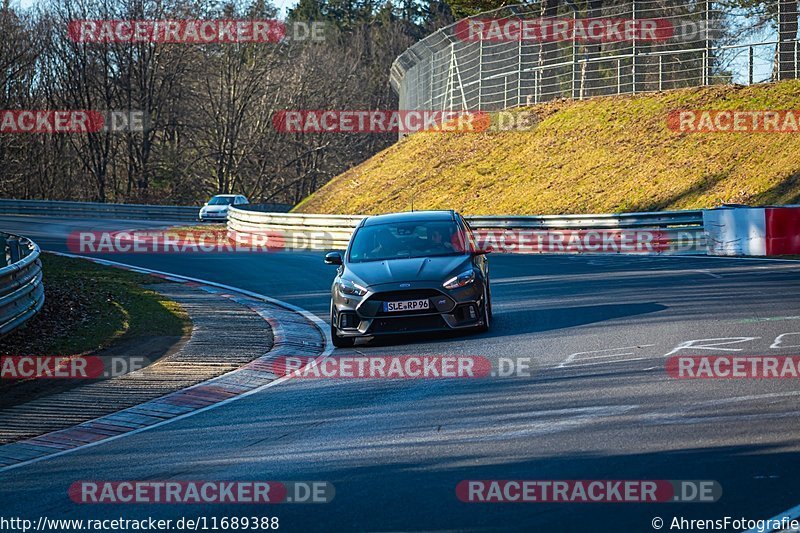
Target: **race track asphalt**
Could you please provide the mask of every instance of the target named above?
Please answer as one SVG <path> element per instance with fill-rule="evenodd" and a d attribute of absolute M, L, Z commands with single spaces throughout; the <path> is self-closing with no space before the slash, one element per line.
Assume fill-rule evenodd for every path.
<path fill-rule="evenodd" d="M 653 531 L 652 518 L 674 519 L 766 518 L 800 504 L 800 425 L 798 380 L 675 380 L 665 372 L 666 355 L 800 355 L 800 263 L 696 257 L 585 256 L 491 256 L 491 261 L 495 321 L 490 333 L 395 339 L 334 352 L 334 357 L 356 353 L 368 355 L 480 355 L 495 362 L 500 358 L 530 358 L 534 371 L 531 377 L 439 380 L 294 380 L 210 411 L 108 443 L 0 473 L 0 516 L 72 518 L 239 516 L 278 516 L 283 531 Z M 322 263 L 323 252 L 282 252 L 278 253 L 120 254 L 104 257 L 124 263 L 231 285 L 295 304 L 327 320 L 329 288 L 335 269 Z M 326 480 L 336 487 L 336 498 L 329 504 L 285 504 L 272 506 L 130 505 L 76 505 L 67 497 L 67 488 L 77 480 L 201 480 Z M 456 498 L 455 485 L 468 479 L 518 479 L 717 480 L 724 492 L 717 503 L 462 503 Z M 44 250 L 65 251 L 65 235 L 77 229 L 114 229 L 156 227 L 159 223 L 2 216 L 0 230 L 30 235 Z M 699 346 L 714 344 L 720 351 L 684 347 Z"/>

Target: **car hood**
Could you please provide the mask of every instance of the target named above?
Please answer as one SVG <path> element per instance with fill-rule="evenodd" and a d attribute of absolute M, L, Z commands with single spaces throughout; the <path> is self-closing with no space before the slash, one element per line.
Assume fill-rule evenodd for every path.
<path fill-rule="evenodd" d="M 357 281 L 367 286 L 371 286 L 389 283 L 424 281 L 443 281 L 467 269 L 471 264 L 471 256 L 467 255 L 452 256 L 400 259 L 359 263 L 349 263 L 344 277 L 348 278 L 357 277 Z"/>
<path fill-rule="evenodd" d="M 208 206 L 204 206 L 203 209 L 204 210 L 208 212 L 219 212 L 228 210 L 229 206 L 227 205 L 210 205 Z"/>

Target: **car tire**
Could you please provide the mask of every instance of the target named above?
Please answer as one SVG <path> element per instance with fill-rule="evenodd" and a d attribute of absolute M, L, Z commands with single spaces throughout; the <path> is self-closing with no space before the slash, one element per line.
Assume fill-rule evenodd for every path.
<path fill-rule="evenodd" d="M 490 320 L 493 320 L 493 309 L 492 302 L 491 287 L 488 281 L 487 282 L 487 292 L 488 312 L 488 316 Z"/>
<path fill-rule="evenodd" d="M 489 331 L 492 318 L 491 297 L 488 285 L 484 289 L 484 304 L 482 310 L 484 317 L 484 324 L 476 328 L 477 332 L 484 333 Z"/>
<path fill-rule="evenodd" d="M 333 309 L 331 309 L 330 317 L 331 327 L 331 337 L 334 347 L 339 348 L 346 348 L 353 347 L 355 343 L 355 338 L 349 337 L 343 337 L 339 336 L 336 328 L 334 325 L 334 318 Z"/>

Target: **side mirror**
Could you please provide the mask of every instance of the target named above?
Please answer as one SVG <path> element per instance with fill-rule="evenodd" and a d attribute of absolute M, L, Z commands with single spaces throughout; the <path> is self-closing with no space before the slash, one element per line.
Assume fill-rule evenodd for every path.
<path fill-rule="evenodd" d="M 324 263 L 330 265 L 342 265 L 343 261 L 341 253 L 336 251 L 334 251 L 326 254 L 324 259 Z"/>

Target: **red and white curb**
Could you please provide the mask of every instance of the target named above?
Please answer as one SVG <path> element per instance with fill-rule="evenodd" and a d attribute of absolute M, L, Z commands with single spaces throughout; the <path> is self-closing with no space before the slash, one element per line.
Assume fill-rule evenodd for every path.
<path fill-rule="evenodd" d="M 273 332 L 273 347 L 268 353 L 229 373 L 144 403 L 61 430 L 6 445 L 0 446 L 0 473 L 143 432 L 228 404 L 284 382 L 292 377 L 280 377 L 273 373 L 272 361 L 283 356 L 313 356 L 315 362 L 330 355 L 333 350 L 328 327 L 320 318 L 301 308 L 257 293 L 209 281 L 153 270 L 101 259 L 91 258 L 96 263 L 123 268 L 132 271 L 155 276 L 177 283 L 184 283 L 213 294 L 230 299 L 253 310 L 269 323 Z M 80 257 L 72 254 L 58 254 L 70 257 Z"/>

